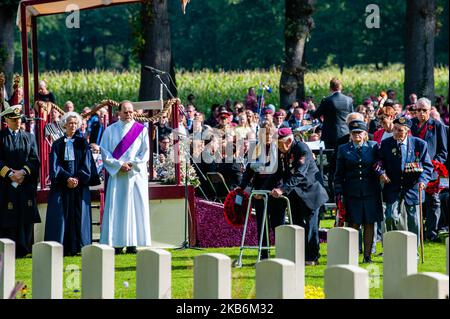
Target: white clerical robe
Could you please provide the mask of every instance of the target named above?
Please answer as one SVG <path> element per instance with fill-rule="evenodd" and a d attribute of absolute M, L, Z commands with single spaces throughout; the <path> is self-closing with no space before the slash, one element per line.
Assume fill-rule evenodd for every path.
<path fill-rule="evenodd" d="M 112 155 L 116 147 L 133 125 L 134 121 L 127 123 L 120 120 L 106 128 L 100 144 L 103 163 L 109 175 L 105 200 L 105 206 L 101 229 L 100 243 L 115 247 L 140 246 L 151 246 L 149 206 L 147 161 L 149 161 L 149 141 L 148 130 L 144 127 L 134 142 L 119 159 L 115 159 Z M 133 165 L 129 172 L 120 171 L 122 164 L 130 161 Z"/>

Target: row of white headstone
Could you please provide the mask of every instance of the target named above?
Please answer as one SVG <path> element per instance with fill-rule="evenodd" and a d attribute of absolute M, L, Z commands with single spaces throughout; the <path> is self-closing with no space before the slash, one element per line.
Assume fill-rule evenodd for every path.
<path fill-rule="evenodd" d="M 383 298 L 448 298 L 449 285 L 448 278 L 448 237 L 446 242 L 447 252 L 447 275 L 436 273 L 417 273 L 417 242 L 415 234 L 403 231 L 394 231 L 384 234 L 384 245 Z M 276 258 L 264 260 L 256 264 L 256 299 L 304 299 L 305 268 L 304 241 L 304 229 L 298 226 L 287 225 L 276 228 Z M 352 228 L 332 228 L 328 233 L 327 260 L 327 267 L 324 274 L 324 286 L 325 298 L 334 299 L 369 299 L 369 272 L 358 266 L 358 232 Z M 91 299 L 114 299 L 114 278 L 115 262 L 114 249 L 108 246 L 95 244 L 82 248 L 81 297 Z M 63 299 L 63 246 L 55 242 L 38 242 L 32 248 L 32 297 L 39 299 Z M 136 299 L 160 299 L 171 298 L 171 254 L 164 250 L 147 248 L 138 251 L 136 267 Z M 194 257 L 194 299 L 231 299 L 231 258 L 222 254 L 210 253 Z M 15 243 L 8 239 L 0 239 L 0 255 L 3 255 L 3 266 L 0 271 L 0 298 L 8 298 L 15 284 Z"/>

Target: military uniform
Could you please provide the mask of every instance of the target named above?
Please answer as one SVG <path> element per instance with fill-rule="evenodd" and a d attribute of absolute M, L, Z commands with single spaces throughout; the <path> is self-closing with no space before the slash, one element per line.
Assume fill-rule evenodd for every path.
<path fill-rule="evenodd" d="M 360 150 L 352 141 L 338 147 L 337 166 L 335 176 L 335 194 L 343 195 L 348 219 L 348 222 L 360 225 L 365 224 L 371 224 L 382 221 L 383 217 L 381 197 L 381 189 L 379 181 L 373 167 L 377 161 L 379 148 L 377 142 L 369 141 L 362 145 Z"/>
<path fill-rule="evenodd" d="M 279 188 L 286 194 L 290 201 L 293 223 L 305 228 L 305 261 L 310 262 L 316 262 L 319 258 L 319 211 L 321 206 L 327 202 L 328 198 L 327 192 L 323 186 L 320 172 L 313 157 L 312 152 L 306 144 L 300 141 L 294 141 L 287 153 L 279 152 L 278 174 L 278 178 L 281 183 Z M 279 130 L 279 137 L 290 135 L 291 129 L 283 128 Z"/>
<path fill-rule="evenodd" d="M 386 204 L 385 217 L 386 231 L 397 230 L 407 230 L 416 234 L 418 241 L 418 245 L 420 242 L 419 229 L 419 183 L 427 184 L 430 179 L 433 170 L 433 166 L 428 153 L 426 142 L 418 138 L 411 136 L 407 136 L 403 142 L 397 142 L 392 136 L 382 141 L 380 151 L 381 165 L 378 170 L 380 175 L 385 173 L 391 181 L 383 186 L 383 200 Z M 398 123 L 411 127 L 412 123 L 409 119 L 402 117 L 393 122 Z M 407 216 L 407 225 L 401 225 L 400 218 L 403 214 Z M 425 197 L 423 190 L 422 192 L 422 203 Z"/>
<path fill-rule="evenodd" d="M 16 256 L 21 257 L 31 252 L 33 224 L 40 221 L 36 200 L 37 183 L 39 172 L 39 160 L 37 150 L 36 141 L 32 135 L 22 130 L 13 131 L 8 128 L 0 132 L 0 234 L 0 238 L 8 238 L 16 242 Z M 13 170 L 23 171 L 24 175 L 24 179 L 22 183 L 18 184 L 12 181 Z M 14 118 L 15 114 L 20 117 L 20 110 L 13 115 L 7 109 L 1 114 L 7 117 Z M 16 110 L 18 106 L 11 106 Z"/>
<path fill-rule="evenodd" d="M 373 243 L 374 228 L 374 224 L 382 222 L 383 218 L 383 211 L 381 197 L 381 189 L 378 177 L 373 167 L 377 163 L 379 148 L 378 143 L 371 141 L 366 141 L 359 145 L 351 141 L 338 147 L 336 172 L 334 178 L 335 195 L 343 195 L 346 212 L 346 221 L 353 227 L 359 229 L 363 224 L 364 232 L 364 262 L 371 262 L 370 253 L 374 251 L 375 243 Z M 349 127 L 351 131 L 367 132 L 367 125 L 362 121 L 357 120 L 349 123 Z M 360 231 L 361 239 L 359 240 L 360 248 L 362 252 L 362 232 Z"/>
<path fill-rule="evenodd" d="M 445 163 L 448 155 L 447 144 L 447 136 L 444 125 L 442 123 L 431 118 L 421 126 L 417 118 L 412 119 L 413 124 L 411 129 L 413 136 L 418 137 L 427 142 L 427 147 L 430 158 L 441 163 Z M 436 240 L 438 237 L 438 225 L 441 213 L 441 205 L 439 193 L 430 194 L 426 192 L 425 199 L 425 238 L 431 240 Z M 432 172 L 431 180 L 435 180 L 439 177 L 436 172 Z"/>

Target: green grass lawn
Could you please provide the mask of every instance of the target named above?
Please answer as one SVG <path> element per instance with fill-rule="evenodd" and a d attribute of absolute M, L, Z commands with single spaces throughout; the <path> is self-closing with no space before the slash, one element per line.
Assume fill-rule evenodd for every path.
<path fill-rule="evenodd" d="M 221 253 L 227 255 L 233 260 L 237 259 L 239 252 L 239 248 L 220 248 L 196 250 L 192 249 L 186 250 L 170 250 L 172 257 L 172 298 L 193 298 L 193 260 L 196 255 L 207 253 Z M 255 298 L 255 270 L 256 250 L 244 250 L 243 268 L 232 268 L 232 298 L 244 299 L 249 298 Z M 116 255 L 115 262 L 115 298 L 135 298 L 136 282 L 135 278 L 136 262 L 136 255 L 124 255 Z M 64 298 L 80 298 L 81 294 L 81 257 L 64 257 Z M 327 256 L 326 252 L 327 248 L 326 244 L 321 244 L 320 249 L 321 257 L 319 261 L 320 265 L 306 267 L 305 273 L 306 297 L 320 297 L 324 282 L 323 277 L 326 266 Z M 444 243 L 425 243 L 425 263 L 417 265 L 419 272 L 435 272 L 446 273 L 446 252 Z M 367 269 L 370 275 L 370 298 L 382 298 L 382 279 L 383 265 L 382 257 L 373 256 L 373 264 L 360 264 L 360 267 Z M 16 280 L 24 282 L 27 286 L 26 298 L 32 298 L 32 261 L 30 257 L 16 260 Z M 332 220 L 322 220 L 321 227 L 330 228 L 333 222 Z M 377 252 L 381 252 L 382 248 L 380 243 L 377 244 Z M 72 272 L 77 266 L 80 272 Z M 308 293 L 314 291 L 319 291 L 320 294 Z M 309 286 L 320 287 L 318 290 Z M 360 263 L 363 258 L 360 254 Z"/>

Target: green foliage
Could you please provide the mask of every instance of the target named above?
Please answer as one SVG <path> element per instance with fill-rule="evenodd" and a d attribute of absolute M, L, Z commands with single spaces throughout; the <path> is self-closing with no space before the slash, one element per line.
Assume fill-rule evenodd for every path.
<path fill-rule="evenodd" d="M 274 90 L 271 94 L 265 93 L 266 104 L 271 103 L 279 107 L 279 87 L 280 71 L 274 68 L 267 71 L 217 72 L 206 70 L 191 72 L 181 70 L 177 72 L 177 78 L 179 97 L 185 102 L 188 94 L 192 93 L 196 96 L 197 104 L 202 111 L 209 113 L 209 107 L 214 103 L 224 103 L 226 99 L 235 100 L 243 100 L 250 86 L 258 87 L 260 82 L 268 84 Z M 63 105 L 65 101 L 70 100 L 74 102 L 78 111 L 87 106 L 91 106 L 107 98 L 119 101 L 126 99 L 137 100 L 140 77 L 139 72 L 105 72 L 89 71 L 73 72 L 68 71 L 60 73 L 52 72 L 42 74 L 40 78 L 47 81 L 49 89 L 55 94 L 58 105 Z M 346 69 L 343 74 L 339 74 L 339 70 L 333 67 L 307 72 L 305 77 L 306 95 L 312 95 L 318 103 L 324 97 L 328 95 L 329 80 L 336 76 L 342 80 L 344 87 L 344 92 L 352 94 L 355 100 L 355 104 L 361 104 L 364 98 L 372 94 L 377 95 L 380 91 L 392 88 L 396 91 L 398 100 L 403 102 L 403 84 L 404 74 L 402 65 L 393 65 L 388 68 L 380 70 L 367 66 L 359 66 Z M 449 84 L 449 69 L 441 67 L 435 69 L 435 80 L 436 94 L 447 96 Z"/>
<path fill-rule="evenodd" d="M 112 69 L 119 70 L 132 68 L 137 66 L 136 60 L 133 60 L 132 50 L 134 38 L 139 41 L 138 34 L 134 33 L 133 26 L 136 22 L 135 12 L 140 8 L 139 4 L 126 5 L 79 12 L 80 28 L 66 28 L 66 19 L 73 20 L 72 16 L 65 14 L 38 17 L 39 66 L 41 71 L 48 70 L 60 70 L 103 69 Z M 16 46 L 16 53 L 15 68 L 18 73 L 21 69 L 20 59 L 21 55 L 20 46 Z M 15 41 L 20 43 L 20 37 L 17 30 Z"/>
<path fill-rule="evenodd" d="M 280 67 L 283 63 L 284 53 L 285 1 L 275 0 L 256 1 L 252 0 L 228 0 L 190 1 L 185 15 L 181 12 L 179 0 L 168 0 L 173 56 L 176 68 L 181 69 L 242 70 L 260 68 Z M 126 69 L 138 66 L 144 42 L 141 4 L 133 4 L 80 12 L 80 29 L 66 29 L 65 24 L 66 14 L 38 18 L 40 62 L 41 70 Z M 312 16 L 315 26 L 307 42 L 305 55 L 308 69 L 314 69 L 336 65 L 342 68 L 360 64 L 373 64 L 380 68 L 393 63 L 403 63 L 403 42 L 406 4 L 404 0 L 380 0 L 376 2 L 380 9 L 380 28 L 368 29 L 365 25 L 367 14 L 365 10 L 370 1 L 337 0 L 317 1 Z M 449 0 L 437 0 L 438 32 L 435 42 L 435 60 L 437 65 L 448 65 L 448 18 Z M 16 45 L 15 71 L 20 73 L 20 47 Z M 16 10 L 18 0 L 7 0 Z M 18 31 L 15 38 L 16 43 L 20 42 Z"/>

